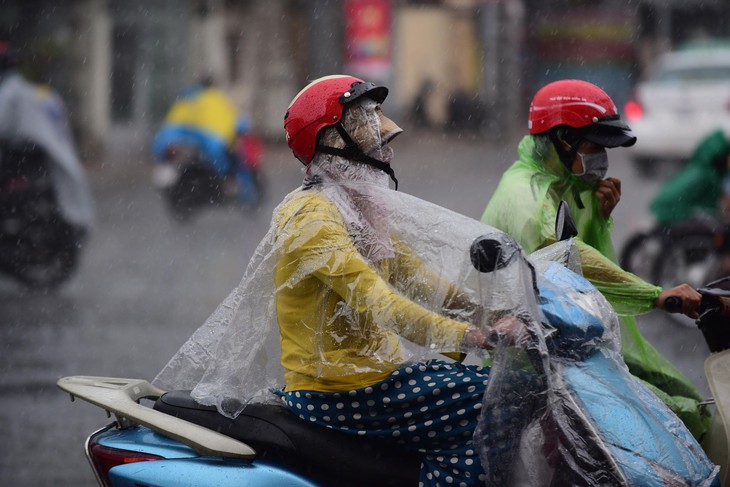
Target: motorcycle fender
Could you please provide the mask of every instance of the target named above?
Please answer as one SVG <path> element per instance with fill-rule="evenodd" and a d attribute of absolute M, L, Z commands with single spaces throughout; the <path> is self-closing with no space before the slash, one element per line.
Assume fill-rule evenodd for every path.
<path fill-rule="evenodd" d="M 236 487 L 273 485 L 284 485 L 294 487 L 316 487 L 314 484 L 299 476 L 263 462 L 237 459 L 225 459 L 218 457 L 199 457 L 191 459 L 178 459 L 141 462 L 117 466 L 110 470 L 110 478 L 114 487 L 175 487 L 183 485 L 187 487 Z"/>
<path fill-rule="evenodd" d="M 730 349 L 725 351 L 713 354 L 707 358 L 704 365 L 707 381 L 716 404 L 716 409 L 711 427 L 703 439 L 702 445 L 711 461 L 720 467 L 720 477 L 721 485 L 730 485 L 730 473 L 728 469 L 730 465 L 730 454 L 728 446 L 730 435 Z"/>

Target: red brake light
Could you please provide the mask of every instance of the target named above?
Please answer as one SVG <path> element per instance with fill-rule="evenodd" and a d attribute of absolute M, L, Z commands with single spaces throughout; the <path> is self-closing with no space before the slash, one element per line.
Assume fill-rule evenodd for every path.
<path fill-rule="evenodd" d="M 165 457 L 143 453 L 114 448 L 104 446 L 91 440 L 88 449 L 89 458 L 96 473 L 97 477 L 104 486 L 111 486 L 111 482 L 109 476 L 109 471 L 114 467 L 125 464 L 163 459 Z"/>
<path fill-rule="evenodd" d="M 624 113 L 628 121 L 635 121 L 641 118 L 643 114 L 643 109 L 640 103 L 634 100 L 629 100 L 626 104 L 624 108 Z"/>

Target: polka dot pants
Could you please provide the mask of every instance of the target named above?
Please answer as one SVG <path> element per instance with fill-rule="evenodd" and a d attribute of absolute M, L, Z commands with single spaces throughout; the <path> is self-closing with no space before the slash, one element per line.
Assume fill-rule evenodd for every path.
<path fill-rule="evenodd" d="M 391 438 L 405 447 L 424 453 L 420 474 L 420 486 L 469 486 L 484 482 L 484 474 L 472 436 L 478 421 L 490 369 L 434 360 L 402 367 L 382 382 L 366 388 L 336 393 L 305 391 L 283 392 L 287 406 L 301 418 L 331 428 L 357 435 Z"/>

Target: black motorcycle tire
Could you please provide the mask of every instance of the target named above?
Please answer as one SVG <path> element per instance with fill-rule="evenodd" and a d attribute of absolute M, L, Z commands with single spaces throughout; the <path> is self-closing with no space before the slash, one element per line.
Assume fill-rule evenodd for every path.
<path fill-rule="evenodd" d="M 79 243 L 81 239 L 79 232 L 70 225 L 59 218 L 54 218 L 50 220 L 37 220 L 29 223 L 18 240 L 15 256 L 12 262 L 11 272 L 17 280 L 31 290 L 48 292 L 55 289 L 72 275 L 77 266 L 79 254 Z"/>
<path fill-rule="evenodd" d="M 656 271 L 656 261 L 661 257 L 665 242 L 665 236 L 658 228 L 650 231 L 637 233 L 630 238 L 623 247 L 619 260 L 620 264 L 623 269 L 636 275 L 649 282 L 656 282 L 657 278 Z"/>
<path fill-rule="evenodd" d="M 182 171 L 178 180 L 172 187 L 167 190 L 166 198 L 173 217 L 179 221 L 187 221 L 198 210 L 207 205 L 221 204 L 223 197 L 223 192 L 220 179 L 210 171 L 198 165 L 193 164 L 185 167 Z"/>
<path fill-rule="evenodd" d="M 716 249 L 713 233 L 699 232 L 694 234 L 676 235 L 665 241 L 664 249 L 660 257 L 654 264 L 653 272 L 656 277 L 655 283 L 665 289 L 686 283 L 695 288 L 699 288 L 708 282 L 713 281 L 719 277 L 721 255 Z"/>

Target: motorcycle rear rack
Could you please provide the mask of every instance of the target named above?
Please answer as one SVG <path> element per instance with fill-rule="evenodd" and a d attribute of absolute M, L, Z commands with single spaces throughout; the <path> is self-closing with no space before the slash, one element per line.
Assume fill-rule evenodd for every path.
<path fill-rule="evenodd" d="M 72 401 L 77 397 L 107 411 L 108 415 L 114 414 L 120 427 L 130 423 L 143 425 L 159 433 L 174 439 L 190 447 L 201 455 L 244 459 L 251 460 L 256 456 L 255 450 L 245 443 L 195 424 L 163 413 L 139 404 L 140 399 L 157 399 L 165 392 L 144 380 L 104 377 L 82 376 L 72 376 L 59 379 L 57 383 L 58 387 L 70 394 Z"/>

